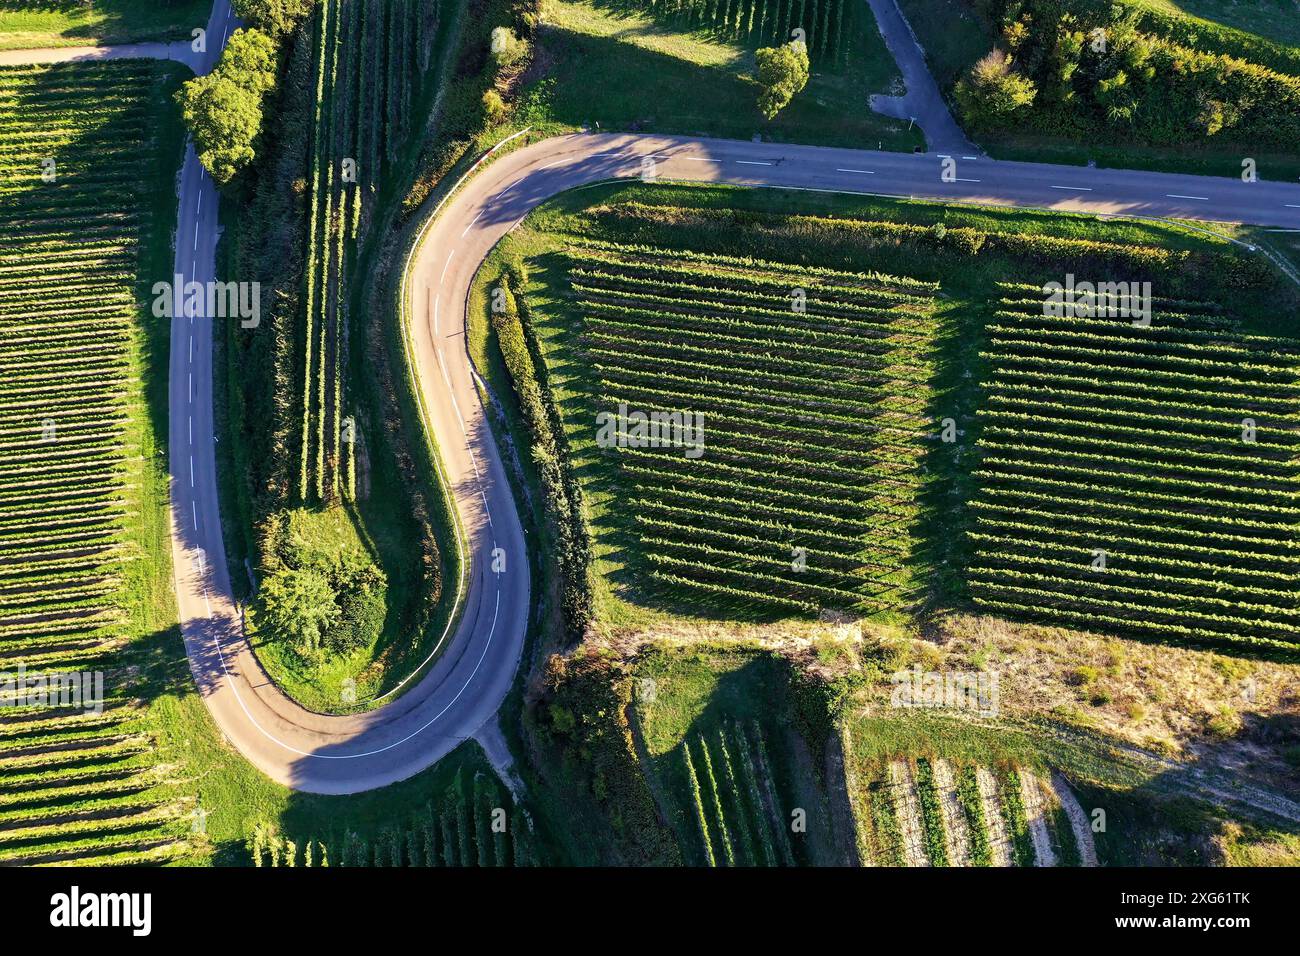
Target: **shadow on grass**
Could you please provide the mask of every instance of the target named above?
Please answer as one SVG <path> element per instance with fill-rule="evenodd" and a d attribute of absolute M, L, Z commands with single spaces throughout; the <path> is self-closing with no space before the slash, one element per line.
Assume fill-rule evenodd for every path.
<path fill-rule="evenodd" d="M 547 65 L 546 76 L 531 85 L 524 96 L 523 120 L 537 124 L 554 123 L 613 131 L 663 132 L 741 139 L 760 134 L 770 141 L 828 145 L 908 150 L 921 142 L 919 133 L 905 130 L 905 124 L 871 113 L 866 104 L 871 90 L 853 74 L 821 73 L 816 63 L 808 86 L 772 121 L 764 120 L 757 107 L 759 87 L 750 75 L 752 67 L 748 51 L 727 65 L 703 65 L 620 40 L 618 35 L 601 37 L 580 33 L 549 24 L 539 25 L 538 59 Z"/>
<path fill-rule="evenodd" d="M 791 684 L 792 664 L 784 658 L 764 653 L 711 654 L 707 651 L 653 650 L 635 666 L 639 693 L 632 707 L 632 726 L 638 753 L 663 817 L 675 833 L 685 861 L 692 865 L 708 865 L 710 852 L 716 865 L 761 866 L 828 863 L 834 841 L 821 767 L 814 756 L 823 749 L 804 739 L 795 711 L 802 704 Z"/>

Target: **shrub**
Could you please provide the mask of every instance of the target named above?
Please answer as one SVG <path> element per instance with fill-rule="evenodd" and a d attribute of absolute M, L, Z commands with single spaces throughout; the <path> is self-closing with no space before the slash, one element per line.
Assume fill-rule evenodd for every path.
<path fill-rule="evenodd" d="M 1207 731 L 1213 736 L 1225 739 L 1235 736 L 1241 731 L 1243 724 L 1241 715 L 1231 705 L 1224 704 L 1208 717 L 1206 724 Z"/>
<path fill-rule="evenodd" d="M 337 620 L 324 635 L 325 644 L 331 650 L 342 653 L 367 644 L 374 640 L 382 630 L 386 614 L 386 594 L 387 580 L 382 570 L 362 556 L 352 552 L 346 552 L 340 559 L 332 582 L 340 612 Z"/>
<path fill-rule="evenodd" d="M 498 125 L 508 117 L 508 109 L 501 95 L 494 89 L 489 89 L 483 94 L 482 101 L 485 118 L 490 125 Z"/>
<path fill-rule="evenodd" d="M 760 110 L 768 120 L 773 119 L 791 100 L 794 96 L 805 88 L 809 78 L 809 60 L 806 47 L 802 42 L 796 41 L 787 45 L 758 49 L 755 54 L 756 60 L 755 78 L 761 88 L 758 102 Z"/>
<path fill-rule="evenodd" d="M 1100 675 L 1096 667 L 1087 665 L 1083 665 L 1073 669 L 1067 674 L 1066 682 L 1072 686 L 1079 687 L 1087 686 L 1093 684 L 1098 680 Z"/>
<path fill-rule="evenodd" d="M 277 39 L 290 31 L 312 8 L 316 0 L 232 0 L 234 11 L 240 18 Z"/>
<path fill-rule="evenodd" d="M 567 456 L 556 440 L 560 430 L 553 419 L 554 404 L 540 383 L 525 334 L 518 304 L 507 276 L 503 276 L 499 285 L 493 291 L 492 326 L 525 423 L 533 439 L 532 456 L 543 487 L 543 503 L 547 528 L 556 545 L 550 556 L 555 563 L 561 592 L 561 605 L 565 630 L 570 640 L 580 639 L 593 615 L 593 598 L 588 577 L 590 559 L 590 536 L 583 515 L 581 491 Z"/>
<path fill-rule="evenodd" d="M 1011 70 L 1011 56 L 995 47 L 973 66 L 968 77 L 958 82 L 954 94 L 964 115 L 976 126 L 1001 126 L 1033 102 L 1037 88 L 1032 80 Z"/>
<path fill-rule="evenodd" d="M 1121 133 L 1126 138 L 1156 146 L 1186 143 L 1189 135 L 1284 148 L 1300 137 L 1300 84 L 1296 59 L 1255 43 L 1218 42 L 1226 34 L 1213 32 L 1209 42 L 1168 18 L 1106 2 L 1083 0 L 992 0 L 984 5 L 991 20 L 1001 25 L 1002 41 L 1013 51 L 1015 59 L 995 47 L 954 90 L 962 115 L 975 126 L 1028 128 L 1041 133 L 1071 136 Z"/>
<path fill-rule="evenodd" d="M 517 65 L 525 58 L 528 48 L 528 43 L 518 38 L 510 28 L 503 26 L 498 26 L 492 30 L 490 38 L 490 52 L 492 61 L 498 72 L 505 72 Z"/>

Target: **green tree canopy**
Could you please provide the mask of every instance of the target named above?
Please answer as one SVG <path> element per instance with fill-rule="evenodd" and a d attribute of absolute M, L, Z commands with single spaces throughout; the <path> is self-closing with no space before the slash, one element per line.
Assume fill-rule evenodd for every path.
<path fill-rule="evenodd" d="M 1012 70 L 1010 55 L 996 48 L 977 62 L 972 68 L 969 76 L 958 83 L 954 92 L 964 115 L 978 125 L 995 126 L 1003 124 L 1016 112 L 1032 103 L 1037 92 L 1033 80 Z"/>
<path fill-rule="evenodd" d="M 275 638 L 288 641 L 301 656 L 309 658 L 319 656 L 324 635 L 341 615 L 335 593 L 326 575 L 313 568 L 277 570 L 263 581 L 259 593 L 262 606 L 262 621 Z"/>
<path fill-rule="evenodd" d="M 770 120 L 791 101 L 794 96 L 805 88 L 809 78 L 809 58 L 805 44 L 798 40 L 787 45 L 768 48 L 761 48 L 756 51 L 756 68 L 755 77 L 760 86 L 759 107 L 765 117 Z"/>
<path fill-rule="evenodd" d="M 311 9 L 316 0 L 233 0 L 234 11 L 241 19 L 277 39 L 290 31 Z"/>
<path fill-rule="evenodd" d="M 200 160 L 218 184 L 225 185 L 255 156 L 254 144 L 261 130 L 263 95 L 276 84 L 276 47 L 267 35 L 256 29 L 235 30 L 212 73 L 189 81 L 177 92 L 177 99 Z"/>

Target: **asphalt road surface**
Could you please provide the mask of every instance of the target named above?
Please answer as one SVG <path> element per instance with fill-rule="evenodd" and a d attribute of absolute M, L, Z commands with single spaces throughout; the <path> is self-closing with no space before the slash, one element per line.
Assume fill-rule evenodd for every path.
<path fill-rule="evenodd" d="M 296 789 L 326 793 L 358 792 L 408 778 L 436 761 L 492 719 L 514 680 L 522 650 L 530 600 L 525 539 L 472 374 L 464 339 L 466 297 L 475 272 L 490 249 L 538 203 L 565 190 L 612 178 L 634 177 L 874 194 L 1114 215 L 1193 218 L 1300 228 L 1300 184 L 1001 162 L 962 152 L 910 154 L 644 135 L 574 134 L 524 146 L 486 165 L 450 197 L 429 227 L 412 261 L 405 292 L 410 318 L 409 341 L 426 425 L 437 443 L 463 530 L 468 569 L 458 624 L 443 654 L 412 688 L 383 707 L 361 715 L 337 717 L 312 714 L 286 698 L 266 677 L 243 636 L 238 610 L 233 603 L 218 511 L 212 407 L 212 318 L 201 311 L 172 319 L 169 396 L 172 535 L 176 595 L 191 669 L 207 706 L 225 738 L 269 777 Z M 216 190 L 189 148 L 180 179 L 175 271 L 186 281 L 211 282 L 218 230 Z M 208 52 L 186 60 L 198 73 L 209 70 L 234 25 L 227 0 L 217 0 L 208 29 Z M 31 63 L 128 54 L 65 49 L 23 52 Z M 131 53 L 179 59 L 171 46 Z"/>
<path fill-rule="evenodd" d="M 957 179 L 945 182 L 941 157 L 641 135 L 574 134 L 519 148 L 486 165 L 447 201 L 414 255 L 406 290 L 411 348 L 425 421 L 440 450 L 464 533 L 469 569 L 462 616 L 444 654 L 418 683 L 390 704 L 361 716 L 331 717 L 309 713 L 283 696 L 266 677 L 242 637 L 230 591 L 218 517 L 211 428 L 210 321 L 178 319 L 173 330 L 171 437 L 177 591 L 192 669 L 212 714 L 229 740 L 267 775 L 297 789 L 335 793 L 361 791 L 409 777 L 439 759 L 492 718 L 509 690 L 521 656 L 528 612 L 529 581 L 524 535 L 470 367 L 464 335 L 467 293 L 479 265 L 493 246 L 537 204 L 564 190 L 615 177 L 644 177 L 885 194 L 1119 214 L 1237 220 L 1300 228 L 1300 185 L 974 160 L 955 157 Z M 187 163 L 182 195 L 178 266 L 202 278 L 210 277 L 215 224 L 210 183 Z M 504 572 L 492 571 L 494 554 L 505 559 Z"/>

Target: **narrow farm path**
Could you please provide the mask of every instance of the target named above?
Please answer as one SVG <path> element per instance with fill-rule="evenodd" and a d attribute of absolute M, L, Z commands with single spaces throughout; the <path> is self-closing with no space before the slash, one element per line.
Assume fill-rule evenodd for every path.
<path fill-rule="evenodd" d="M 903 96 L 871 95 L 870 106 L 874 111 L 902 120 L 914 120 L 924 133 L 928 150 L 932 153 L 945 153 L 961 156 L 978 156 L 980 151 L 969 140 L 952 115 L 929 69 L 923 50 L 895 0 L 867 0 L 886 45 L 902 72 L 906 91 Z"/>
<path fill-rule="evenodd" d="M 1079 849 L 1081 864 L 1086 867 L 1098 866 L 1096 847 L 1088 817 L 1064 777 L 1059 772 L 1053 772 L 1051 779 L 1051 786 L 1067 817 Z"/>
<path fill-rule="evenodd" d="M 194 49 L 193 44 L 187 40 L 168 43 L 146 43 L 103 46 L 84 46 L 0 51 L 0 66 L 8 66 L 98 61 L 117 59 L 145 59 L 170 60 L 184 64 L 196 73 L 205 72 L 208 56 L 206 52 Z"/>
<path fill-rule="evenodd" d="M 1021 799 L 1035 852 L 1035 866 L 1052 867 L 1056 865 L 1056 857 L 1052 847 L 1046 820 L 1043 794 L 1041 782 L 1037 776 L 1023 769 L 1019 773 Z"/>

